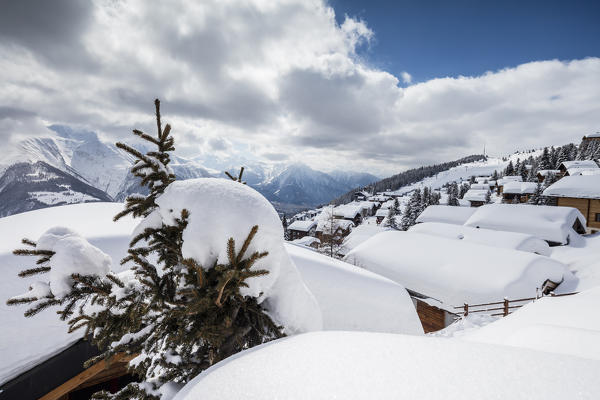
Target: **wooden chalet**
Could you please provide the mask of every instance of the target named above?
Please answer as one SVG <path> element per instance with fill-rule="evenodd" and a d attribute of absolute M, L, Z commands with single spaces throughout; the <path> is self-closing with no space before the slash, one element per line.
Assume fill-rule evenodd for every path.
<path fill-rule="evenodd" d="M 582 170 L 591 169 L 598 169 L 599 167 L 597 163 L 593 160 L 577 160 L 573 161 L 566 161 L 560 164 L 558 169 L 560 172 L 560 176 L 569 176 L 573 174 Z"/>
<path fill-rule="evenodd" d="M 587 232 L 594 233 L 600 231 L 600 175 L 578 175 L 574 176 L 566 176 L 549 187 L 544 191 L 544 195 L 556 199 L 556 206 L 571 207 L 578 209 L 586 219 L 586 228 Z"/>
<path fill-rule="evenodd" d="M 555 176 L 560 176 L 561 172 L 560 170 L 539 170 L 536 175 L 539 182 L 543 183 L 547 177 L 552 175 Z"/>
<path fill-rule="evenodd" d="M 496 182 L 496 186 L 497 194 L 500 195 L 502 194 L 504 189 L 504 185 L 509 182 L 522 182 L 523 178 L 520 176 L 505 176 L 502 178 L 497 180 Z"/>
<path fill-rule="evenodd" d="M 288 231 L 290 236 L 290 240 L 300 239 L 306 236 L 315 236 L 316 229 L 317 225 L 317 220 L 297 220 L 288 226 Z"/>
<path fill-rule="evenodd" d="M 600 132 L 596 132 L 596 133 L 584 136 L 582 139 L 582 143 L 587 142 L 600 142 Z"/>
<path fill-rule="evenodd" d="M 511 182 L 508 182 L 504 184 L 502 195 L 504 203 L 526 203 L 529 199 L 535 192 L 537 187 L 537 183 L 533 182 L 522 182 L 515 181 Z"/>

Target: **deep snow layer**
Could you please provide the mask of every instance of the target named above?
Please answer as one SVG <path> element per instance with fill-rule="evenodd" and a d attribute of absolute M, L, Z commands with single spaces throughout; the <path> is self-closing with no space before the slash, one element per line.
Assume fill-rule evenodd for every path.
<path fill-rule="evenodd" d="M 576 280 L 563 264 L 550 258 L 520 251 L 498 248 L 423 234 L 408 232 L 391 231 L 381 233 L 364 242 L 349 253 L 343 260 L 391 279 L 410 289 L 450 305 L 474 304 L 498 301 L 505 297 L 513 299 L 536 296 L 536 288 L 540 288 L 547 279 L 556 282 Z"/>
<path fill-rule="evenodd" d="M 571 296 L 553 297 L 546 297 L 524 306 L 510 315 L 480 329 L 469 332 L 462 337 L 466 339 L 479 342 L 501 344 L 575 356 L 600 360 L 600 314 L 597 309 L 600 304 L 600 286 Z"/>
<path fill-rule="evenodd" d="M 225 400 L 234 399 L 259 400 L 284 399 L 288 400 L 351 399 L 417 399 L 421 400 L 506 399 L 518 400 L 545 399 L 596 399 L 600 390 L 600 362 L 575 357 L 439 338 L 359 332 L 316 332 L 283 339 L 241 353 L 218 364 L 196 377 L 177 394 L 175 400 Z"/>
<path fill-rule="evenodd" d="M 363 269 L 352 266 L 344 262 L 292 245 L 286 245 L 286 249 L 302 275 L 305 282 L 317 299 L 323 316 L 323 330 L 344 330 L 415 334 L 423 334 L 423 330 L 410 297 L 403 286 L 383 277 Z"/>
<path fill-rule="evenodd" d="M 551 255 L 551 249 L 546 241 L 531 235 L 515 232 L 500 231 L 485 229 L 479 229 L 460 225 L 430 222 L 413 225 L 408 231 L 415 233 L 419 233 L 442 237 L 485 245 L 498 248 L 503 248 L 517 250 L 534 253 L 545 256 Z"/>

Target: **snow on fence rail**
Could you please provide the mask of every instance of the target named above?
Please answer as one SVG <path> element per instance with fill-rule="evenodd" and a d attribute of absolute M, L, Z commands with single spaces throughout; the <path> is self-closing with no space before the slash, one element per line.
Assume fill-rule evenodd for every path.
<path fill-rule="evenodd" d="M 491 311 L 502 311 L 489 315 L 496 316 L 508 316 L 513 310 L 521 307 L 529 302 L 534 301 L 546 296 L 543 295 L 530 298 L 525 298 L 510 300 L 506 298 L 502 301 L 498 302 L 475 304 L 470 304 L 466 303 L 462 306 L 454 306 L 454 309 L 463 309 L 463 316 L 466 316 L 471 313 L 488 313 Z M 565 293 L 561 294 L 555 294 L 552 292 L 547 296 L 556 297 L 567 296 L 577 294 L 578 292 Z M 498 307 L 488 308 L 491 306 L 500 306 Z M 512 306 L 511 303 L 518 303 Z"/>

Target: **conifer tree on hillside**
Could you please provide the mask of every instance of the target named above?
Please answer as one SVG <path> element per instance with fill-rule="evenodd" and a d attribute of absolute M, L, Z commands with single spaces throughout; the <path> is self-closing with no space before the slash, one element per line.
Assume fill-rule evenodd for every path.
<path fill-rule="evenodd" d="M 510 160 L 504 172 L 504 176 L 511 176 L 515 174 L 515 170 L 514 165 L 512 162 L 512 160 Z"/>
<path fill-rule="evenodd" d="M 538 163 L 538 169 L 541 170 L 548 170 L 553 169 L 553 166 L 549 151 L 547 147 L 545 147 L 541 156 Z"/>
<path fill-rule="evenodd" d="M 499 175 L 497 171 L 498 170 L 494 170 L 494 171 L 491 178 L 493 181 L 497 181 L 499 179 Z"/>
<path fill-rule="evenodd" d="M 190 213 L 184 208 L 179 215 L 173 215 L 173 223 L 157 222 L 158 210 L 156 200 L 175 179 L 169 164 L 174 145 L 170 125 L 161 126 L 160 103 L 155 100 L 157 136 L 151 136 L 135 129 L 134 134 L 155 146 L 154 150 L 144 153 L 124 144 L 117 145 L 137 158 L 131 172 L 150 190 L 147 196 L 135 195 L 127 198 L 125 210 L 114 219 L 130 214 L 136 217 L 145 217 L 130 245 L 127 256 L 121 262 L 134 264 L 130 274 L 115 274 L 110 271 L 108 256 L 71 231 L 56 227 L 37 242 L 23 240 L 30 249 L 16 250 L 14 254 L 39 257 L 35 267 L 24 271 L 19 275 L 62 273 L 61 281 L 48 283 L 40 282 L 35 292 L 9 299 L 8 304 L 32 304 L 25 316 L 31 316 L 51 306 L 61 306 L 60 319 L 68 320 L 69 332 L 84 328 L 86 337 L 102 351 L 100 355 L 87 361 L 86 367 L 102 359 L 110 360 L 119 353 L 133 359 L 129 370 L 140 379 L 140 383 L 131 383 L 117 393 L 97 392 L 94 399 L 160 399 L 164 385 L 182 385 L 213 364 L 242 350 L 282 336 L 281 327 L 277 326 L 254 297 L 242 296 L 240 290 L 248 285 L 248 279 L 265 275 L 269 271 L 251 268 L 260 260 L 267 256 L 267 252 L 247 252 L 260 227 L 254 225 L 243 243 L 235 243 L 232 237 L 227 244 L 228 260 L 220 264 L 202 266 L 194 258 L 184 258 L 182 254 L 183 233 L 189 221 Z M 60 247 L 52 246 L 58 239 L 86 248 L 85 255 L 94 255 L 71 260 L 73 265 L 56 265 L 53 258 Z"/>
<path fill-rule="evenodd" d="M 463 183 L 460 187 L 458 197 L 460 198 L 458 199 L 463 199 L 466 193 L 470 188 L 469 184 L 465 183 Z"/>
<path fill-rule="evenodd" d="M 284 232 L 284 240 L 288 241 L 291 239 L 289 230 L 288 229 L 288 222 L 286 214 L 284 213 L 281 218 L 283 228 Z"/>
<path fill-rule="evenodd" d="M 450 206 L 459 206 L 460 204 L 458 198 L 459 191 L 457 182 L 452 182 L 448 188 L 448 203 L 446 203 Z"/>
<path fill-rule="evenodd" d="M 535 192 L 531 196 L 528 201 L 529 204 L 538 205 L 542 205 L 546 204 L 546 200 L 544 196 L 543 195 L 543 191 L 544 189 L 542 183 L 538 182 L 536 186 Z"/>
<path fill-rule="evenodd" d="M 527 164 L 523 161 L 520 166 L 517 172 L 517 175 L 521 176 L 524 182 L 525 181 L 526 181 L 528 174 Z"/>

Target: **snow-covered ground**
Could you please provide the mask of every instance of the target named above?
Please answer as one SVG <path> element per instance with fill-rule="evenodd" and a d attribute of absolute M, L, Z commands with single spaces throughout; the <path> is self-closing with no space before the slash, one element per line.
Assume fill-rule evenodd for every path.
<path fill-rule="evenodd" d="M 175 400 L 215 399 L 224 400 L 245 399 L 249 400 L 280 399 L 292 400 L 319 399 L 376 399 L 380 400 L 413 399 L 425 400 L 502 399 L 522 400 L 541 399 L 597 399 L 600 388 L 600 362 L 576 357 L 502 346 L 431 337 L 418 337 L 406 335 L 359 332 L 316 332 L 283 339 L 238 354 L 216 365 L 197 376 L 178 393 Z"/>
<path fill-rule="evenodd" d="M 8 298 L 18 295 L 40 277 L 23 279 L 16 276 L 30 260 L 12 255 L 12 250 L 22 247 L 20 241 L 23 237 L 35 240 L 53 226 L 67 226 L 112 258 L 112 268 L 117 272 L 124 268 L 117 262 L 126 255 L 131 235 L 139 221 L 126 216 L 115 223 L 111 218 L 123 209 L 123 203 L 88 203 L 43 209 L 0 218 L 0 263 L 6 273 L 0 283 L 0 319 L 3 323 L 0 329 L 0 385 L 65 349 L 80 338 L 80 333 L 68 334 L 66 323 L 58 320 L 57 316 L 49 310 L 27 319 L 22 315 L 28 306 L 7 306 L 5 302 Z M 422 330 L 410 299 L 402 286 L 387 279 L 341 262 L 292 245 L 286 245 L 284 257 L 291 257 L 291 262 L 299 271 L 305 283 L 316 298 L 323 315 L 324 329 L 373 331 L 399 333 L 422 334 Z"/>

